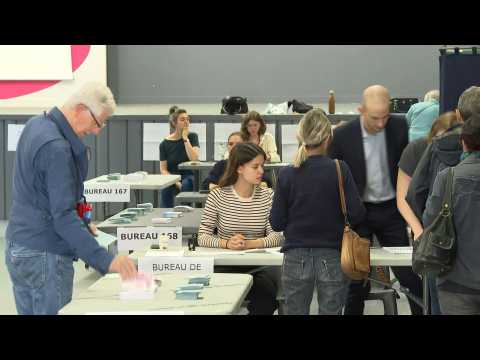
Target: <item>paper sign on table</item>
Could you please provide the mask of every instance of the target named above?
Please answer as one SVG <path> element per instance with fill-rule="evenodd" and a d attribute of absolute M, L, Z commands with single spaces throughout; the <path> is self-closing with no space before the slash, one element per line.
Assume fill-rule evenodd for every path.
<path fill-rule="evenodd" d="M 182 227 L 149 227 L 139 227 L 117 228 L 118 249 L 119 251 L 140 250 L 149 250 L 153 244 L 158 245 L 162 237 L 168 237 L 168 250 L 177 250 L 182 248 Z"/>
<path fill-rule="evenodd" d="M 213 273 L 214 267 L 214 261 L 213 257 L 142 257 L 138 259 L 138 270 L 145 273 L 161 274 L 168 273 Z"/>
<path fill-rule="evenodd" d="M 10 151 L 16 151 L 16 148 L 20 137 L 25 125 L 9 124 L 8 125 L 8 146 L 7 150 Z"/>
<path fill-rule="evenodd" d="M 87 202 L 130 202 L 130 185 L 120 182 L 84 182 L 84 195 Z"/>

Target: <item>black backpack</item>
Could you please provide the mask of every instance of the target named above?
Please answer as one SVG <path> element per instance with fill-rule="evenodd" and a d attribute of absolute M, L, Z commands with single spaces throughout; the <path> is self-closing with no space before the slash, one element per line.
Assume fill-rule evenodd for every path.
<path fill-rule="evenodd" d="M 444 197 L 442 203 L 442 208 L 433 223 L 425 229 L 418 239 L 414 241 L 412 259 L 412 268 L 414 272 L 420 275 L 431 274 L 438 276 L 442 276 L 448 273 L 453 268 L 456 252 L 456 236 L 453 218 L 453 194 L 454 168 L 452 167 L 449 172 Z"/>
<path fill-rule="evenodd" d="M 230 115 L 239 114 L 244 114 L 248 112 L 248 109 L 247 98 L 245 98 L 237 96 L 229 96 L 222 99 L 222 105 L 221 114 L 225 114 L 225 113 Z"/>
<path fill-rule="evenodd" d="M 307 104 L 303 102 L 293 99 L 293 100 L 288 102 L 288 108 L 292 107 L 292 111 L 296 113 L 300 113 L 304 114 L 313 109 L 313 106 Z"/>

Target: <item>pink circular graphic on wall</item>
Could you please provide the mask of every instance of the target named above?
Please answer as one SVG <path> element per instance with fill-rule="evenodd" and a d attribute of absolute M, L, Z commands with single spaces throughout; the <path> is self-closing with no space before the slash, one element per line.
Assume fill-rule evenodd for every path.
<path fill-rule="evenodd" d="M 0 81 L 0 99 L 8 99 L 30 94 L 43 90 L 60 82 L 62 80 L 46 81 L 12 81 Z M 72 67 L 72 71 L 75 72 L 85 60 L 89 54 L 91 45 L 71 45 Z"/>

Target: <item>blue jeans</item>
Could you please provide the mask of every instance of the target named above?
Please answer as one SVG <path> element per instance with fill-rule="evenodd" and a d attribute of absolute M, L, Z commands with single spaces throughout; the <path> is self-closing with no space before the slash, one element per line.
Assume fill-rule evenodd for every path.
<path fill-rule="evenodd" d="M 429 292 L 430 304 L 430 314 L 433 315 L 441 315 L 441 311 L 438 292 L 437 283 L 437 278 L 434 276 L 428 275 L 427 280 Z"/>
<path fill-rule="evenodd" d="M 179 193 L 175 185 L 173 185 L 161 191 L 161 208 L 173 208 L 174 204 L 174 197 Z M 182 182 L 181 190 L 182 192 L 187 191 L 193 191 L 194 177 L 193 175 L 186 175 L 181 177 L 181 184 Z"/>
<path fill-rule="evenodd" d="M 282 271 L 282 283 L 285 300 L 285 314 L 290 315 L 308 315 L 310 312 L 310 306 L 313 296 L 314 287 L 316 287 L 318 299 L 319 311 L 319 315 L 341 315 L 342 309 L 345 304 L 349 286 L 349 279 L 342 273 L 340 262 L 340 253 L 338 250 L 323 248 L 299 248 L 287 250 L 284 255 L 284 259 Z"/>
<path fill-rule="evenodd" d="M 54 315 L 72 299 L 74 271 L 73 264 L 73 258 L 54 254 L 45 251 L 33 250 L 11 242 L 7 242 L 6 246 L 5 255 L 6 264 L 13 284 L 13 289 L 17 311 L 21 315 Z"/>

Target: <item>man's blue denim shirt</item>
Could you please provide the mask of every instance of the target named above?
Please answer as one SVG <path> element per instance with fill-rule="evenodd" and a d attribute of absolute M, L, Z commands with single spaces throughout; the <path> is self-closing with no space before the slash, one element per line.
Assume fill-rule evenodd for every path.
<path fill-rule="evenodd" d="M 83 186 L 88 170 L 87 148 L 73 130 L 61 111 L 55 107 L 48 113 L 33 117 L 27 122 L 19 140 L 16 153 L 13 177 L 12 203 L 6 237 L 7 242 L 14 242 L 35 250 L 43 250 L 56 254 L 80 258 L 103 274 L 107 273 L 114 256 L 98 244 L 76 212 L 76 206 L 83 194 Z"/>

